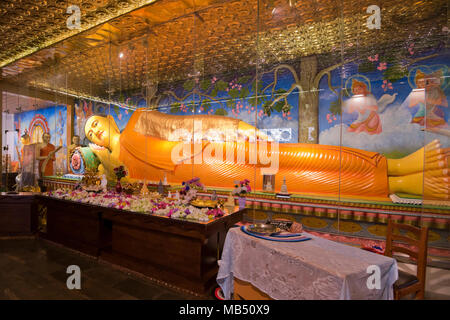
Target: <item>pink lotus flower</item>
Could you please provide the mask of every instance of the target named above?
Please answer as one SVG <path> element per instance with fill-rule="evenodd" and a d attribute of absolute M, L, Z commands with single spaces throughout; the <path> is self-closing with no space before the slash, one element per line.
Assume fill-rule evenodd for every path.
<path fill-rule="evenodd" d="M 387 63 L 385 62 L 380 62 L 379 66 L 376 68 L 381 71 L 383 70 L 386 70 L 387 68 Z"/>
<path fill-rule="evenodd" d="M 71 161 L 72 166 L 74 170 L 79 170 L 81 166 L 81 159 L 79 154 L 78 153 L 74 153 L 76 154 L 73 154 Z"/>
<path fill-rule="evenodd" d="M 378 61 L 378 59 L 379 55 L 377 54 L 373 57 L 369 56 L 368 59 L 369 61 L 373 62 Z"/>
<path fill-rule="evenodd" d="M 382 89 L 383 87 L 384 91 L 387 91 L 388 89 L 392 90 L 393 89 L 392 84 L 393 83 L 391 83 L 386 80 L 384 80 L 382 85 Z"/>

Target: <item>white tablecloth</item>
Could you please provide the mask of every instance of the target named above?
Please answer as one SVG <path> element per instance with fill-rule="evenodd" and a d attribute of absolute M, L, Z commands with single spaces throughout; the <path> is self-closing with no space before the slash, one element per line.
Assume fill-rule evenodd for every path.
<path fill-rule="evenodd" d="M 245 234 L 238 228 L 232 228 L 228 232 L 219 266 L 217 281 L 221 287 L 226 299 L 230 299 L 233 288 L 233 277 L 250 283 L 274 299 L 288 300 L 299 299 L 311 299 L 315 300 L 324 299 L 393 299 L 393 285 L 398 277 L 397 263 L 394 259 L 370 252 L 358 248 L 321 238 L 307 233 L 302 234 L 312 238 L 307 241 L 290 243 L 286 242 L 277 242 L 261 239 Z M 375 273 L 367 270 L 370 265 L 375 265 L 379 267 L 381 276 L 380 289 L 374 288 L 370 290 L 367 284 L 368 278 Z"/>

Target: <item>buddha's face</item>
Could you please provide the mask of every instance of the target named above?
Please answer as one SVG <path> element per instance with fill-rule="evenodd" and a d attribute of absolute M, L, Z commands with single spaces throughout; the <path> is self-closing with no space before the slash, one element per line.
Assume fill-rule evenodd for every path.
<path fill-rule="evenodd" d="M 112 133 L 114 134 L 115 123 L 110 123 L 114 121 L 112 118 L 108 118 L 99 116 L 93 116 L 86 121 L 85 130 L 85 134 L 88 139 L 94 143 L 105 148 L 109 148 L 111 138 L 113 138 L 111 134 Z"/>

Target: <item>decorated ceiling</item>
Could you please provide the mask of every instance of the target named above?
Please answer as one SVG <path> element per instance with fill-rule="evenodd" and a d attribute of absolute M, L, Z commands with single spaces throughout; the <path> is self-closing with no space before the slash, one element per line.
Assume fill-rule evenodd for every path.
<path fill-rule="evenodd" d="M 74 0 L 69 3 L 79 5 L 82 12 L 82 29 L 70 30 L 66 25 L 68 1 L 7 0 L 0 3 L 0 23 L 1 41 L 0 64 L 3 78 L 7 81 L 42 88 L 55 89 L 77 95 L 106 98 L 117 92 L 209 75 L 260 69 L 264 70 L 276 64 L 288 62 L 295 66 L 304 57 L 318 55 L 319 70 L 340 62 L 350 61 L 359 55 L 369 55 L 382 47 L 394 52 L 407 48 L 409 41 L 414 40 L 417 51 L 447 45 L 448 27 L 447 2 L 443 0 L 415 1 L 380 0 L 381 18 L 381 29 L 369 29 L 365 23 L 371 14 L 366 10 L 374 1 L 312 0 L 303 1 L 289 0 L 163 0 L 151 1 L 129 0 Z"/>

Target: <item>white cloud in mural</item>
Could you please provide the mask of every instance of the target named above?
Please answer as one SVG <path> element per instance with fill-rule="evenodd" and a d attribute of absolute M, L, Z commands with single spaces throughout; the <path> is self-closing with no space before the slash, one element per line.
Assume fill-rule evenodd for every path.
<path fill-rule="evenodd" d="M 282 128 L 280 129 L 288 128 L 292 128 L 292 135 L 295 137 L 298 130 L 298 123 L 295 119 L 289 120 L 279 115 L 272 115 L 269 117 L 264 116 L 262 119 L 258 119 L 258 128 L 263 129 L 275 129 Z M 238 118 L 243 121 L 253 125 L 255 124 L 255 111 L 249 113 L 247 112 L 243 112 L 239 114 Z"/>
<path fill-rule="evenodd" d="M 327 91 L 321 91 L 319 95 L 321 101 L 322 100 L 336 100 L 338 97 L 335 93 L 329 90 L 325 90 Z"/>
<path fill-rule="evenodd" d="M 291 128 L 292 136 L 293 140 L 296 140 L 298 129 L 298 122 L 295 120 L 288 120 L 284 118 L 279 115 L 272 115 L 269 117 L 264 116 L 262 119 L 258 119 L 258 128 L 263 129 L 280 129 Z M 237 118 L 254 126 L 255 122 L 255 111 L 247 112 L 249 111 L 241 111 Z M 293 142 L 295 141 L 290 141 Z"/>
<path fill-rule="evenodd" d="M 396 104 L 386 109 L 383 113 L 379 114 L 382 125 L 382 133 L 375 135 L 370 135 L 366 132 L 356 133 L 347 131 L 348 126 L 344 125 L 342 129 L 342 145 L 348 147 L 384 153 L 398 152 L 403 153 L 409 153 L 418 149 L 428 142 L 434 139 L 440 140 L 443 147 L 449 147 L 450 143 L 448 138 L 444 136 L 427 132 L 425 137 L 420 125 L 411 123 L 412 115 L 404 105 Z M 340 126 L 338 124 L 333 127 L 321 132 L 319 138 L 319 143 L 326 145 L 339 145 L 340 139 Z"/>
<path fill-rule="evenodd" d="M 255 123 L 255 111 L 251 111 L 249 114 L 247 110 L 241 110 L 237 117 L 235 117 L 247 123 L 254 125 Z M 227 115 L 231 117 L 233 115 L 230 111 Z"/>
<path fill-rule="evenodd" d="M 273 116 L 269 117 L 264 117 L 261 122 L 261 128 L 269 129 L 270 128 L 291 128 L 296 129 L 298 125 L 297 121 L 293 120 L 287 120 L 278 115 Z"/>

